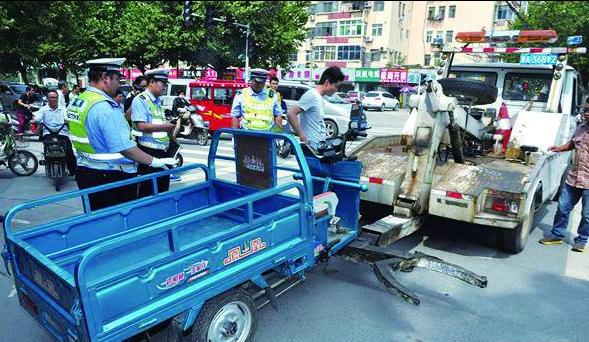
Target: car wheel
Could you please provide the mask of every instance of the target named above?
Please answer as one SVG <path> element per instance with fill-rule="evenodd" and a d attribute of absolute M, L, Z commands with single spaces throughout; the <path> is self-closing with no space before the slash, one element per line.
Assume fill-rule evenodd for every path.
<path fill-rule="evenodd" d="M 399 103 L 397 103 L 394 108 L 393 110 L 396 111 L 400 110 L 399 109 Z"/>
<path fill-rule="evenodd" d="M 326 137 L 329 139 L 335 138 L 336 137 L 338 133 L 338 129 L 337 125 L 334 121 L 329 119 L 325 119 L 324 121 L 326 130 Z"/>
<path fill-rule="evenodd" d="M 385 111 L 385 105 L 383 102 L 382 105 L 380 107 L 380 111 Z"/>

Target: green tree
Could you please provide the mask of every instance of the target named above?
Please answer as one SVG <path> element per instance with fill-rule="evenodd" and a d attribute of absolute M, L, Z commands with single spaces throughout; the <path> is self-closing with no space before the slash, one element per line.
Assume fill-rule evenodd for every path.
<path fill-rule="evenodd" d="M 38 52 L 37 48 L 43 37 L 43 28 L 38 19 L 46 14 L 46 8 L 40 7 L 37 2 L 31 1 L 21 1 L 17 2 L 5 1 L 0 1 L 0 50 L 0 73 L 4 74 L 19 71 L 27 84 L 28 82 L 27 73 L 27 69 L 33 67 L 37 67 L 39 64 Z"/>
<path fill-rule="evenodd" d="M 582 35 L 585 47 L 589 38 L 589 17 L 585 14 L 589 12 L 589 2 L 567 1 L 530 1 L 528 11 L 524 16 L 525 21 L 529 24 L 529 29 L 553 29 L 558 33 L 559 37 L 557 43 L 560 46 L 565 46 L 567 37 L 575 35 Z M 584 80 L 589 80 L 589 58 L 585 55 L 570 55 L 569 64 L 573 65 L 581 74 Z M 524 29 L 524 24 L 521 20 L 517 19 L 512 26 L 515 29 Z"/>

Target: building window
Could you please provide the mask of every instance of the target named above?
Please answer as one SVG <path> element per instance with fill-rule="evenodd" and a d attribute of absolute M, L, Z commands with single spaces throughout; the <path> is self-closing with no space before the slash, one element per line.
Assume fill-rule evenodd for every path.
<path fill-rule="evenodd" d="M 402 20 L 405 18 L 405 3 L 403 2 L 399 2 L 399 7 L 398 11 L 399 19 Z"/>
<path fill-rule="evenodd" d="M 315 13 L 316 13 L 337 12 L 339 8 L 338 3 L 340 2 L 338 1 L 319 1 L 315 6 Z"/>
<path fill-rule="evenodd" d="M 340 60 L 361 60 L 362 54 L 362 47 L 360 46 L 338 46 L 337 59 Z"/>
<path fill-rule="evenodd" d="M 402 40 L 403 38 L 404 32 L 403 28 L 400 28 L 400 34 L 399 39 Z"/>
<path fill-rule="evenodd" d="M 365 2 L 363 1 L 352 1 L 352 10 L 356 11 L 357 10 L 364 10 L 365 6 Z"/>
<path fill-rule="evenodd" d="M 378 50 L 371 50 L 371 59 L 369 59 L 373 62 L 379 62 L 381 59 L 381 51 L 377 49 Z"/>
<path fill-rule="evenodd" d="M 446 31 L 446 36 L 444 42 L 449 43 L 451 43 L 453 40 L 453 31 Z"/>
<path fill-rule="evenodd" d="M 427 54 L 425 55 L 424 56 L 424 66 L 429 66 L 431 61 L 431 55 Z"/>
<path fill-rule="evenodd" d="M 443 19 L 445 16 L 445 6 L 439 6 L 438 13 L 438 19 Z"/>
<path fill-rule="evenodd" d="M 298 60 L 298 56 L 297 52 L 293 52 L 295 53 L 291 53 L 289 57 L 289 61 L 294 62 L 296 62 Z"/>
<path fill-rule="evenodd" d="M 433 6 L 428 8 L 428 19 L 431 19 L 435 18 L 435 6 L 434 8 Z"/>
<path fill-rule="evenodd" d="M 449 16 L 447 17 L 451 18 L 455 18 L 456 14 L 456 6 L 454 5 L 450 6 L 449 7 Z"/>
<path fill-rule="evenodd" d="M 358 36 L 363 34 L 363 29 L 364 23 L 360 20 L 347 20 L 345 21 L 341 21 L 339 24 L 339 36 Z"/>
<path fill-rule="evenodd" d="M 314 60 L 320 60 L 318 61 L 329 60 L 336 60 L 336 46 L 316 46 L 314 50 Z"/>
<path fill-rule="evenodd" d="M 310 4 L 308 8 L 308 13 L 311 14 L 311 15 L 316 13 L 316 8 L 315 4 Z"/>
<path fill-rule="evenodd" d="M 318 23 L 315 28 L 315 36 L 317 37 L 330 36 L 334 36 L 336 33 L 337 22 L 322 22 L 322 23 Z"/>
<path fill-rule="evenodd" d="M 372 36 L 382 36 L 383 26 L 383 24 L 372 24 Z"/>
<path fill-rule="evenodd" d="M 441 57 L 440 53 L 434 53 L 434 59 L 433 57 L 434 66 L 439 66 L 440 60 L 441 62 L 441 60 L 440 56 Z"/>
<path fill-rule="evenodd" d="M 431 43 L 432 41 L 432 36 L 433 32 L 431 31 L 427 31 L 426 36 L 426 43 Z"/>
<path fill-rule="evenodd" d="M 443 31 L 436 31 L 436 36 L 434 37 L 441 39 L 443 39 Z"/>
<path fill-rule="evenodd" d="M 307 39 L 313 39 L 315 35 L 315 28 L 309 28 L 307 32 Z"/>
<path fill-rule="evenodd" d="M 305 53 L 305 61 L 308 62 L 311 60 L 311 52 L 307 51 Z"/>
<path fill-rule="evenodd" d="M 384 11 L 384 1 L 374 1 L 374 11 Z"/>
<path fill-rule="evenodd" d="M 409 39 L 409 30 L 406 30 L 405 33 L 406 33 L 406 37 L 404 38 Z"/>
<path fill-rule="evenodd" d="M 496 20 L 509 20 L 513 18 L 513 14 L 510 8 L 506 5 L 502 5 L 497 7 L 497 11 Z"/>

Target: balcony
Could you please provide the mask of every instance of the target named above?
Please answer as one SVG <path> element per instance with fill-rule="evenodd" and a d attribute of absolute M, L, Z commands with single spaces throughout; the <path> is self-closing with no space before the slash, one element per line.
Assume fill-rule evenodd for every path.
<path fill-rule="evenodd" d="M 328 19 L 332 20 L 333 19 L 344 19 L 353 17 L 351 12 L 339 12 L 337 13 L 329 13 L 328 15 Z"/>
<path fill-rule="evenodd" d="M 344 44 L 349 42 L 349 38 L 347 37 L 340 37 L 328 36 L 326 40 L 327 43 L 334 44 L 340 44 L 344 43 Z"/>

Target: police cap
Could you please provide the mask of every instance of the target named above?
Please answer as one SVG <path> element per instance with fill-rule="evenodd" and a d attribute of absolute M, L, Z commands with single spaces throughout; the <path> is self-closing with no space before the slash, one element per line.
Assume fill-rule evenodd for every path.
<path fill-rule="evenodd" d="M 86 61 L 86 66 L 92 71 L 98 71 L 113 72 L 121 74 L 120 70 L 121 66 L 126 60 L 125 58 L 102 58 L 98 59 L 90 60 Z"/>
<path fill-rule="evenodd" d="M 165 83 L 168 83 L 168 79 L 169 69 L 165 68 L 161 68 L 159 69 L 155 69 L 147 71 L 144 73 L 149 82 L 149 80 L 153 79 L 161 81 Z"/>
<path fill-rule="evenodd" d="M 251 75 L 251 79 L 259 83 L 265 83 L 268 73 L 269 72 L 263 69 L 253 69 L 251 70 L 250 71 Z"/>

